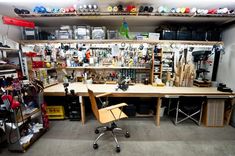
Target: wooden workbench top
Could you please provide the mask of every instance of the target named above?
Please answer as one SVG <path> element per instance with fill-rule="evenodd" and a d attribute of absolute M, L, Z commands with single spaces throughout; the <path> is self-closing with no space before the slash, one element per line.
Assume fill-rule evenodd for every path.
<path fill-rule="evenodd" d="M 68 87 L 68 90 L 74 89 L 76 94 L 83 96 L 88 96 L 88 93 L 87 88 L 91 89 L 96 94 L 104 93 L 105 92 L 110 92 L 114 94 L 111 96 L 121 97 L 130 96 L 137 97 L 140 95 L 143 97 L 152 97 L 157 95 L 155 94 L 159 94 L 155 91 L 156 87 L 149 85 L 137 84 L 129 87 L 127 91 L 123 91 L 119 89 L 117 90 L 116 91 L 117 85 L 111 84 L 90 84 L 74 83 L 70 83 Z M 62 83 L 44 89 L 44 95 L 47 96 L 64 96 L 65 94 L 64 87 Z"/>
<path fill-rule="evenodd" d="M 126 97 L 124 96 L 131 97 L 152 97 L 156 96 L 157 97 L 170 95 L 168 96 L 179 95 L 202 95 L 227 96 L 234 95 L 234 93 L 230 93 L 217 91 L 217 88 L 209 88 L 189 87 L 156 87 L 151 85 L 137 84 L 130 86 L 129 87 L 127 91 L 123 91 L 119 89 L 120 90 L 116 91 L 117 85 L 107 84 L 88 84 L 88 85 L 76 82 L 74 83 L 70 83 L 68 87 L 68 90 L 74 89 L 76 94 L 82 96 L 88 96 L 87 89 L 87 87 L 94 91 L 94 93 L 98 94 L 106 92 L 110 92 L 113 93 L 113 96 L 118 97 Z M 64 96 L 65 94 L 64 87 L 62 83 L 58 84 L 44 89 L 44 95 L 47 96 Z"/>

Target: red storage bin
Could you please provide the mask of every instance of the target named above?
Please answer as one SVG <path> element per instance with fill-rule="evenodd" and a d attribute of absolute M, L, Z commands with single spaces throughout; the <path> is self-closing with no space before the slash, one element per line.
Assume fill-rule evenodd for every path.
<path fill-rule="evenodd" d="M 44 66 L 44 62 L 42 61 L 32 61 L 32 67 L 35 68 L 43 68 Z"/>

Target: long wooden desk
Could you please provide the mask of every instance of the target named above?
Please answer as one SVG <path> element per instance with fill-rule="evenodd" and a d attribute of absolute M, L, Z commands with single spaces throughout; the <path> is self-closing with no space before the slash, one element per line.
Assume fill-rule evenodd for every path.
<path fill-rule="evenodd" d="M 110 92 L 112 93 L 111 97 L 155 97 L 157 98 L 156 105 L 157 105 L 156 110 L 156 119 L 155 117 L 156 125 L 159 126 L 160 124 L 160 118 L 161 98 L 164 97 L 186 95 L 191 95 L 189 96 L 198 95 L 206 96 L 209 98 L 229 98 L 230 96 L 234 96 L 234 93 L 229 93 L 217 91 L 217 89 L 215 88 L 209 88 L 187 87 L 156 87 L 149 85 L 137 84 L 129 87 L 127 91 L 123 91 L 119 89 L 120 90 L 116 91 L 116 85 L 100 84 L 92 84 L 88 85 L 80 83 L 70 83 L 68 89 L 69 90 L 74 89 L 76 94 L 81 97 L 88 96 L 87 87 L 93 90 L 95 94 L 105 93 L 106 92 Z M 63 96 L 65 95 L 64 88 L 63 84 L 61 83 L 54 86 L 49 87 L 45 89 L 44 90 L 44 96 Z M 81 114 L 82 122 L 84 125 L 85 121 L 85 106 L 83 98 L 81 98 Z"/>

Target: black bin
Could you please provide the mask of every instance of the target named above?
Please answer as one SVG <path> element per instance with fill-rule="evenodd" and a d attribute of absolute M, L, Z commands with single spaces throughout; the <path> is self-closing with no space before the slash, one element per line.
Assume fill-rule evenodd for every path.
<path fill-rule="evenodd" d="M 206 34 L 208 34 L 204 31 L 192 31 L 192 40 L 199 41 L 205 41 L 206 39 Z"/>
<path fill-rule="evenodd" d="M 130 117 L 135 117 L 136 115 L 136 106 L 132 104 L 127 105 L 129 106 L 124 107 L 124 109 L 123 110 L 126 115 Z"/>
<path fill-rule="evenodd" d="M 221 31 L 217 30 L 219 31 L 214 30 L 212 31 L 207 31 L 207 40 L 210 41 L 221 41 L 222 39 L 221 35 Z"/>
<path fill-rule="evenodd" d="M 149 104 L 139 104 L 137 108 L 137 112 L 140 114 L 149 114 L 150 112 L 150 108 Z"/>
<path fill-rule="evenodd" d="M 177 31 L 177 40 L 192 40 L 192 32 L 190 31 L 185 31 L 187 30 L 183 31 Z"/>
<path fill-rule="evenodd" d="M 177 32 L 176 31 L 168 30 L 162 30 L 162 32 L 160 34 L 160 39 L 165 40 L 176 40 L 177 38 Z"/>

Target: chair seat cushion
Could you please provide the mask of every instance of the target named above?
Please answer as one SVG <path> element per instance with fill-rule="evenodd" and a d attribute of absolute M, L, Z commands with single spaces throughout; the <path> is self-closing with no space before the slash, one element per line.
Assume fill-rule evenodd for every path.
<path fill-rule="evenodd" d="M 127 118 L 127 115 L 118 108 L 112 109 L 112 112 L 107 110 L 108 109 L 102 108 L 104 109 L 99 109 L 99 120 L 101 124 L 102 122 L 102 124 L 118 120 L 123 118 Z M 121 116 L 120 114 L 121 112 Z M 115 119 L 114 117 L 115 115 Z"/>

